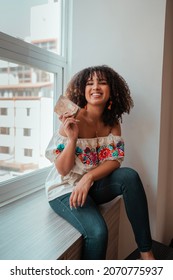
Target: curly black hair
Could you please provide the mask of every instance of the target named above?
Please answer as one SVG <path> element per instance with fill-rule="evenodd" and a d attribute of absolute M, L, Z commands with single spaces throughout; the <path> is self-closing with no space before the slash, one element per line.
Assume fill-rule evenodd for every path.
<path fill-rule="evenodd" d="M 96 73 L 100 79 L 105 78 L 110 88 L 110 98 L 107 103 L 103 112 L 102 119 L 105 125 L 113 126 L 121 120 L 122 122 L 122 116 L 125 112 L 129 114 L 131 107 L 133 107 L 133 99 L 132 101 L 130 90 L 125 80 L 113 69 L 106 65 L 99 66 L 95 66 L 86 68 L 80 71 L 73 76 L 67 87 L 65 94 L 68 98 L 82 108 L 87 104 L 85 97 L 85 87 L 88 79 Z M 112 102 L 111 110 L 107 109 L 110 103 L 110 99 Z"/>

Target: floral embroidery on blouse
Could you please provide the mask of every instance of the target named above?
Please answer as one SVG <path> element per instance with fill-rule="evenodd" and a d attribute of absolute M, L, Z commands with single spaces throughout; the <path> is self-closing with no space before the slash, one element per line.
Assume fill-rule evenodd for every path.
<path fill-rule="evenodd" d="M 97 166 L 99 161 L 98 158 L 97 154 L 96 149 L 92 148 L 90 150 L 90 147 L 86 147 L 85 149 L 82 149 L 78 147 L 76 147 L 76 154 L 77 156 L 83 164 Z"/>
<path fill-rule="evenodd" d="M 115 143 L 113 142 L 107 145 L 106 144 L 102 145 L 99 145 L 99 142 L 98 144 L 95 148 L 91 148 L 87 146 L 83 149 L 81 147 L 77 146 L 75 152 L 76 155 L 84 165 L 93 166 L 97 166 L 99 162 L 102 162 L 107 159 L 116 159 L 123 158 L 124 156 L 124 142 L 122 141 L 117 142 L 119 143 Z M 65 147 L 66 146 L 62 143 L 60 143 L 54 151 L 54 152 L 56 155 L 57 156 L 62 152 Z"/>
<path fill-rule="evenodd" d="M 57 156 L 62 152 L 65 147 L 65 145 L 61 143 L 60 145 L 59 143 L 56 149 L 57 150 L 52 151 L 54 152 L 55 155 L 56 153 L 56 157 Z"/>
<path fill-rule="evenodd" d="M 124 143 L 123 141 L 119 141 L 117 144 L 113 143 L 111 143 L 107 145 L 103 145 L 98 147 L 98 158 L 100 162 L 104 161 L 106 159 L 116 159 L 124 157 Z"/>

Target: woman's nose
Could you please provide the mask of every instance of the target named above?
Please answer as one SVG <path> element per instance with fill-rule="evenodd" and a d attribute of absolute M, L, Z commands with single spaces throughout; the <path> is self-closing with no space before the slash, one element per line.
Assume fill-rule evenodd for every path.
<path fill-rule="evenodd" d="M 99 84 L 98 81 L 95 81 L 93 84 L 93 89 L 98 89 L 99 88 Z"/>

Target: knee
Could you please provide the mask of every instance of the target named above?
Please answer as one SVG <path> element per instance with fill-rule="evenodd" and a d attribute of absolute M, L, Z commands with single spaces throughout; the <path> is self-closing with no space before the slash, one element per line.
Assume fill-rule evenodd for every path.
<path fill-rule="evenodd" d="M 102 225 L 98 224 L 100 225 L 95 224 L 94 226 L 93 224 L 92 230 L 90 232 L 90 237 L 94 240 L 95 240 L 96 243 L 100 243 L 100 245 L 103 241 L 103 243 L 107 243 L 108 237 L 108 230 L 106 224 L 100 224 Z"/>
<path fill-rule="evenodd" d="M 137 171 L 133 169 L 128 167 L 125 167 L 123 168 L 125 172 L 125 175 L 128 179 L 133 180 L 138 180 L 139 179 L 139 175 Z"/>
<path fill-rule="evenodd" d="M 135 190 L 139 189 L 143 189 L 143 185 L 141 181 L 140 177 L 137 171 L 131 168 L 125 167 L 123 172 L 124 184 L 134 190 L 135 188 Z"/>

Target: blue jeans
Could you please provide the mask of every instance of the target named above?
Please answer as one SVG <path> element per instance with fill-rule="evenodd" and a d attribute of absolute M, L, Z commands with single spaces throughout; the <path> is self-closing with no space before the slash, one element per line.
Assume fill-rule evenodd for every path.
<path fill-rule="evenodd" d="M 108 239 L 108 233 L 107 226 L 99 210 L 97 205 L 105 203 L 122 194 L 123 196 L 127 215 L 132 227 L 137 245 L 140 252 L 145 252 L 151 250 L 152 242 L 150 231 L 148 209 L 146 197 L 144 189 L 138 173 L 134 170 L 130 168 L 123 167 L 116 170 L 106 177 L 100 180 L 95 181 L 89 192 L 84 206 L 71 210 L 69 206 L 69 201 L 70 193 L 61 196 L 49 202 L 51 207 L 55 212 L 66 220 L 78 230 L 83 235 L 83 246 L 82 259 L 89 260 L 98 260 L 105 259 Z"/>

